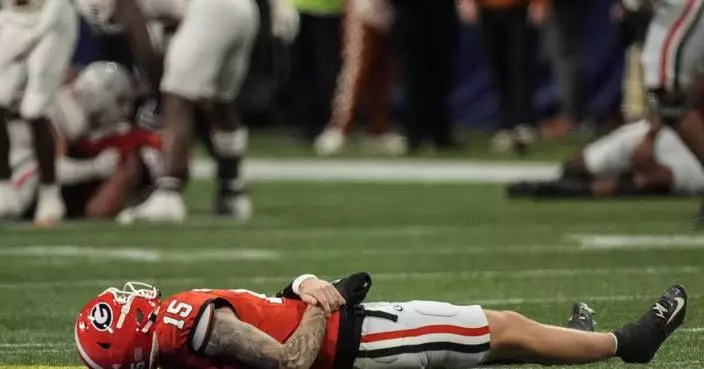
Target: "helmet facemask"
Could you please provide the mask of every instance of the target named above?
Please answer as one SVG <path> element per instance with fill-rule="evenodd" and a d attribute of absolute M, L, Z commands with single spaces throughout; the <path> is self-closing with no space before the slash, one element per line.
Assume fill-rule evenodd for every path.
<path fill-rule="evenodd" d="M 116 300 L 120 303 L 126 304 L 131 296 L 138 296 L 150 300 L 158 299 L 161 297 L 161 293 L 158 288 L 146 283 L 134 281 L 126 282 L 121 290 L 114 287 L 109 288 L 105 291 L 113 294 Z"/>
<path fill-rule="evenodd" d="M 141 298 L 151 301 L 159 299 L 161 295 L 160 291 L 154 286 L 141 282 L 127 282 L 121 290 L 114 287 L 109 288 L 103 293 L 110 293 L 114 296 L 115 300 L 121 307 L 120 314 L 118 318 L 116 328 L 121 329 L 124 322 L 125 317 L 127 317 L 131 311 L 133 302 L 135 298 Z M 152 328 L 154 320 L 156 316 L 156 311 L 144 311 L 138 310 L 136 314 L 136 318 L 138 322 L 143 328 L 141 329 L 143 333 L 147 333 Z"/>

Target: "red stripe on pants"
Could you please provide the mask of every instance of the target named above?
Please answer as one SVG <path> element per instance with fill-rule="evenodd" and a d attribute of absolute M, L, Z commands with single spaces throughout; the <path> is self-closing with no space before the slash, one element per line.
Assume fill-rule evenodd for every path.
<path fill-rule="evenodd" d="M 473 337 L 485 335 L 490 333 L 489 327 L 487 326 L 476 328 L 471 328 L 446 325 L 433 325 L 412 329 L 378 333 L 376 333 L 362 336 L 361 341 L 363 343 L 367 343 L 401 338 L 414 337 L 431 334 L 450 334 Z"/>
<path fill-rule="evenodd" d="M 19 188 L 21 188 L 25 183 L 28 180 L 38 171 L 37 167 L 32 168 L 32 169 L 25 173 L 15 180 L 13 182 L 14 187 Z"/>
<path fill-rule="evenodd" d="M 685 20 L 692 10 L 696 0 L 689 0 L 686 5 L 685 9 L 678 19 L 676 20 L 666 38 L 664 47 L 661 54 L 660 69 L 660 73 L 661 87 L 666 89 L 668 68 L 669 67 L 668 63 L 670 51 L 675 36 L 683 26 Z M 672 77 L 677 79 L 676 75 Z M 676 73 L 676 67 L 674 72 Z"/>

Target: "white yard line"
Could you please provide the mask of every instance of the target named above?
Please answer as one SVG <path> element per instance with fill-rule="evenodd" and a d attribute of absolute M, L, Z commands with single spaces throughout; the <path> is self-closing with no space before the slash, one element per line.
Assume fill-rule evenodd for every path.
<path fill-rule="evenodd" d="M 680 235 L 676 234 L 668 235 L 646 234 L 575 234 L 566 236 L 568 240 L 577 242 L 582 249 L 603 250 L 622 249 L 704 249 L 704 235 Z"/>
<path fill-rule="evenodd" d="M 675 272 L 687 274 L 691 274 L 704 272 L 704 267 L 694 266 L 663 266 L 647 267 L 642 266 L 638 267 L 614 268 L 566 269 L 545 269 L 511 270 L 474 271 L 456 272 L 403 273 L 381 273 L 373 274 L 372 279 L 386 281 L 401 281 L 410 279 L 433 280 L 466 279 L 508 279 L 541 278 L 585 276 L 624 275 L 641 275 L 664 274 Z"/>
<path fill-rule="evenodd" d="M 4 356 L 16 355 L 25 355 L 30 354 L 34 355 L 43 354 L 52 354 L 63 353 L 76 350 L 75 347 L 67 347 L 65 348 L 48 349 L 40 348 L 21 348 L 4 350 L 0 350 Z M 0 369 L 6 368 L 13 369 L 13 366 L 6 366 L 0 365 Z M 40 366 L 46 368 L 54 368 L 54 366 Z M 28 367 L 24 365 L 20 365 L 23 367 Z"/>
<path fill-rule="evenodd" d="M 71 350 L 74 350 L 74 344 L 69 342 L 54 343 L 32 342 L 25 342 L 21 343 L 0 343 L 0 351 L 5 351 L 3 354 L 15 352 L 35 352 L 39 351 L 44 352 L 59 352 Z M 679 334 L 697 334 L 704 333 L 704 328 L 700 327 L 693 328 L 681 328 L 676 332 Z M 692 361 L 681 361 L 676 363 L 700 363 L 701 361 L 694 360 Z"/>
<path fill-rule="evenodd" d="M 547 305 L 573 303 L 577 301 L 596 302 L 618 302 L 641 301 L 655 301 L 657 297 L 649 295 L 606 295 L 602 296 L 563 296 L 544 298 L 509 298 L 477 300 L 471 301 L 470 303 L 486 306 L 524 305 Z M 694 295 L 689 298 L 700 298 L 703 296 Z M 699 331 L 690 333 L 701 333 Z"/>
<path fill-rule="evenodd" d="M 694 274 L 704 272 L 704 266 L 641 266 L 637 267 L 586 269 L 541 269 L 503 270 L 432 272 L 398 273 L 372 273 L 372 278 L 379 282 L 400 282 L 410 280 L 428 281 L 443 280 L 516 279 L 591 276 L 609 276 L 616 275 L 625 276 L 683 274 Z M 89 287 L 93 286 L 104 288 L 114 285 L 121 285 L 126 280 L 146 280 L 163 286 L 186 285 L 194 285 L 208 282 L 213 283 L 213 278 L 166 278 L 155 280 L 151 278 L 138 278 L 134 276 L 124 279 L 85 280 L 75 281 L 66 280 L 60 281 L 23 282 L 13 283 L 0 283 L 0 289 L 31 289 L 73 287 Z M 284 284 L 293 280 L 297 276 L 255 276 L 251 277 L 236 277 L 219 280 L 216 287 L 221 288 L 231 287 L 235 288 L 246 287 L 250 285 L 261 285 L 277 283 Z M 336 276 L 321 276 L 321 278 L 330 279 L 336 278 Z"/>
<path fill-rule="evenodd" d="M 48 245 L 46 246 L 39 245 L 35 246 L 0 248 L 0 256 L 7 257 L 16 257 L 39 258 L 50 261 L 54 258 L 81 258 L 75 262 L 83 262 L 85 258 L 94 259 L 120 260 L 156 262 L 161 261 L 161 254 L 155 251 L 144 249 L 130 248 L 100 249 L 96 248 L 71 245 Z"/>
<path fill-rule="evenodd" d="M 677 331 L 679 332 L 688 333 L 704 333 L 704 327 L 694 327 L 692 328 L 681 328 Z"/>
<path fill-rule="evenodd" d="M 50 246 L 32 246 L 4 248 L 0 249 L 0 256 L 9 257 L 24 257 L 44 260 L 49 264 L 57 258 L 66 258 L 77 263 L 83 263 L 86 259 L 97 260 L 123 260 L 153 263 L 166 262 L 183 262 L 223 260 L 230 261 L 257 261 L 278 259 L 280 255 L 277 251 L 265 249 L 207 249 L 175 250 L 158 250 L 146 248 L 101 248 L 71 245 L 54 245 Z"/>
<path fill-rule="evenodd" d="M 294 181 L 317 182 L 325 181 L 348 182 L 408 182 L 431 183 L 503 183 L 521 180 L 546 180 L 556 178 L 559 174 L 559 164 L 534 162 L 459 161 L 455 162 L 424 160 L 365 160 L 293 159 L 261 159 L 253 158 L 244 161 L 244 173 L 248 181 L 266 182 L 279 181 Z M 199 158 L 191 162 L 192 177 L 198 179 L 212 179 L 216 168 L 209 159 Z"/>
<path fill-rule="evenodd" d="M 20 246 L 0 248 L 0 256 L 8 258 L 29 258 L 39 264 L 55 264 L 60 261 L 64 264 L 75 264 L 82 263 L 87 259 L 98 261 L 122 260 L 144 262 L 159 262 L 166 261 L 188 263 L 194 262 L 226 260 L 259 261 L 304 260 L 352 259 L 402 255 L 440 256 L 444 255 L 457 256 L 463 255 L 549 253 L 581 253 L 590 251 L 575 248 L 571 246 L 553 245 L 438 245 L 431 247 L 420 246 L 397 248 L 337 248 L 333 246 L 328 249 L 307 249 L 286 247 L 273 249 L 259 249 L 243 247 L 235 243 L 231 246 L 215 249 L 204 249 L 197 246 L 187 249 L 155 249 L 149 246 L 133 245 L 118 248 L 69 245 L 50 245 Z M 343 233 L 342 237 L 353 237 Z"/>
<path fill-rule="evenodd" d="M 704 365 L 704 361 L 698 360 L 684 360 L 680 361 L 666 361 L 664 362 L 656 361 L 648 365 L 651 367 L 662 367 L 671 369 L 674 368 L 680 369 L 687 368 L 697 368 L 701 369 Z"/>
<path fill-rule="evenodd" d="M 30 342 L 23 342 L 21 343 L 0 343 L 0 349 L 5 349 L 28 348 L 26 349 L 35 348 L 57 348 L 70 347 L 74 347 L 74 344 L 66 342 L 60 343 L 52 343 Z"/>
<path fill-rule="evenodd" d="M 88 259 L 95 262 L 103 262 L 121 260 L 151 263 L 166 262 L 187 263 L 207 261 L 232 261 L 277 262 L 289 260 L 319 260 L 342 259 L 357 260 L 361 258 L 388 257 L 395 257 L 401 254 L 406 255 L 429 256 L 506 255 L 546 254 L 577 254 L 607 252 L 612 248 L 565 245 L 510 245 L 442 244 L 436 243 L 432 246 L 417 245 L 401 247 L 353 248 L 340 248 L 333 245 L 329 248 L 319 249 L 312 249 L 288 247 L 268 248 L 252 248 L 235 242 L 231 245 L 215 248 L 203 248 L 196 246 L 190 248 L 168 249 L 156 249 L 148 245 L 132 245 L 125 247 L 97 247 L 85 245 L 48 245 L 20 246 L 0 248 L 0 255 L 9 261 L 13 258 L 29 258 L 28 262 L 40 265 L 47 264 L 79 264 Z M 636 252 L 648 247 L 638 247 L 632 246 L 622 250 Z M 676 249 L 682 248 L 689 249 L 685 246 L 671 246 Z"/>

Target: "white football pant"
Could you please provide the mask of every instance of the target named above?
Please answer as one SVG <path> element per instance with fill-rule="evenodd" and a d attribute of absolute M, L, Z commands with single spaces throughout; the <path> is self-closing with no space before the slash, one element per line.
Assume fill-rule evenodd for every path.
<path fill-rule="evenodd" d="M 162 91 L 174 94 L 195 101 L 214 99 L 223 102 L 230 102 L 237 96 L 248 70 L 251 51 L 259 29 L 259 13 L 255 2 L 251 0 L 199 0 L 189 3 L 185 16 L 171 41 L 167 51 L 164 75 L 161 86 Z"/>
<path fill-rule="evenodd" d="M 642 56 L 646 89 L 657 89 L 661 88 L 669 92 L 684 92 L 692 83 L 703 60 L 704 52 L 704 21 L 701 16 L 704 11 L 704 0 L 661 0 L 655 4 L 655 13 L 647 34 Z"/>
<path fill-rule="evenodd" d="M 9 61 L 7 65 L 0 65 L 0 107 L 8 109 L 19 103 L 19 112 L 24 119 L 36 119 L 44 116 L 54 95 L 58 90 L 70 65 L 77 41 L 79 25 L 77 15 L 70 2 L 66 1 L 59 9 L 61 13 L 58 22 L 53 29 L 40 39 L 38 43 L 23 60 Z M 34 32 L 34 25 L 30 23 L 11 20 L 23 16 L 7 11 L 0 11 L 3 13 L 0 28 L 0 50 L 11 50 L 16 43 L 26 39 L 28 34 Z"/>

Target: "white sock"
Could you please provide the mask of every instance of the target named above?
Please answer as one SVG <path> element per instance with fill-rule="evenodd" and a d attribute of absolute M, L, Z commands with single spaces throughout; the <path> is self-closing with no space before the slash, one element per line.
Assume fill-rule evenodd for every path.
<path fill-rule="evenodd" d="M 613 338 L 614 342 L 614 356 L 616 356 L 618 351 L 618 346 L 619 346 L 618 342 L 618 338 L 617 337 L 614 333 L 610 333 Z"/>
<path fill-rule="evenodd" d="M 40 197 L 59 197 L 60 195 L 60 187 L 56 184 L 49 184 L 51 185 L 42 184 L 40 187 Z"/>

